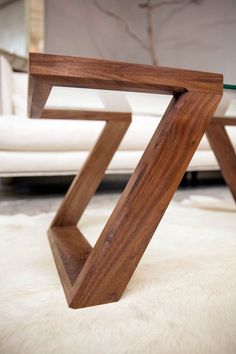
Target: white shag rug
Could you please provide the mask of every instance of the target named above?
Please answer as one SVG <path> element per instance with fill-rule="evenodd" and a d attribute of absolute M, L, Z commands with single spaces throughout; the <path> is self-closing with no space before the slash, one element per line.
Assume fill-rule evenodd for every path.
<path fill-rule="evenodd" d="M 171 204 L 126 290 L 120 302 L 82 309 L 74 310 L 68 308 L 56 270 L 47 238 L 46 231 L 53 214 L 45 214 L 34 216 L 17 215 L 13 216 L 0 216 L 0 292 L 0 354 L 15 354 L 46 354 L 50 353 L 65 354 L 111 354 L 116 353 L 139 354 L 214 354 L 236 354 L 236 210 L 234 205 L 211 199 L 195 197 L 182 204 L 176 202 Z M 109 215 L 113 200 L 108 198 L 107 203 L 101 207 L 90 208 L 82 223 L 82 229 L 93 244 L 102 226 Z"/>

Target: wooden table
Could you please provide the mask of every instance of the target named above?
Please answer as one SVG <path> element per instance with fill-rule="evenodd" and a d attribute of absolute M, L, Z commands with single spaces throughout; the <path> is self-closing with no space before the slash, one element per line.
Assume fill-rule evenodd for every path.
<path fill-rule="evenodd" d="M 223 78 L 221 74 L 209 73 L 136 64 L 34 53 L 30 55 L 29 106 L 29 116 L 33 118 L 68 119 L 97 119 L 106 121 L 105 127 L 81 171 L 75 178 L 49 229 L 49 239 L 56 264 L 69 306 L 75 308 L 97 305 L 119 300 L 165 212 L 173 196 L 221 98 L 223 87 Z M 131 114 L 111 112 L 92 112 L 49 110 L 44 110 L 45 103 L 53 86 L 63 86 L 154 93 L 158 94 L 162 93 L 174 95 L 172 100 L 112 213 L 93 249 L 77 226 L 78 222 L 88 203 L 102 179 L 107 166 L 115 152 L 131 121 Z M 210 140 L 214 142 L 211 135 Z"/>
<path fill-rule="evenodd" d="M 236 118 L 222 117 L 215 117 L 211 119 L 210 123 L 206 132 L 209 142 L 214 152 L 217 159 L 223 175 L 225 180 L 229 187 L 231 191 L 233 197 L 236 203 L 236 156 L 234 148 L 232 144 L 226 131 L 225 126 L 236 126 Z"/>

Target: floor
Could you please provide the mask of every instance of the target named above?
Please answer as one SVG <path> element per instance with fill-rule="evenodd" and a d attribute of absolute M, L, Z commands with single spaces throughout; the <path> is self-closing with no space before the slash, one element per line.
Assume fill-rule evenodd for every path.
<path fill-rule="evenodd" d="M 20 213 L 28 215 L 33 215 L 41 213 L 55 212 L 62 200 L 71 181 L 71 178 L 58 178 L 53 177 L 49 178 L 31 178 L 11 180 L 6 180 L 2 181 L 0 191 L 0 215 L 12 215 Z M 181 201 L 187 198 L 191 195 L 200 195 L 209 196 L 221 199 L 230 198 L 230 193 L 227 187 L 221 178 L 216 179 L 203 179 L 193 183 L 185 180 L 174 195 L 174 201 Z M 128 176 L 119 176 L 119 178 L 110 176 L 105 179 L 96 194 L 91 201 L 91 205 L 99 205 L 106 194 L 106 199 L 110 197 L 111 199 L 118 198 L 128 180 Z"/>
<path fill-rule="evenodd" d="M 136 353 L 163 354 L 201 354 L 236 354 L 236 348 L 236 290 L 235 231 L 236 227 L 235 212 L 225 208 L 223 203 L 217 202 L 219 208 L 213 211 L 208 198 L 196 198 L 203 201 L 202 207 L 197 207 L 172 203 L 152 240 L 120 301 L 100 306 L 75 310 L 68 308 L 52 256 L 46 235 L 46 231 L 52 219 L 52 214 L 42 214 L 35 217 L 23 215 L 9 216 L 0 214 L 0 264 L 0 290 L 0 353 L 11 354 L 65 354 L 69 353 L 106 354 Z M 18 212 L 31 214 L 43 211 L 54 211 L 63 196 L 62 186 L 44 188 L 37 183 L 34 187 L 25 182 L 22 186 L 15 184 L 2 189 L 1 212 L 10 213 Z M 83 233 L 93 246 L 109 215 L 114 195 L 118 197 L 118 187 L 104 184 L 92 203 L 97 203 L 95 207 L 90 209 L 81 225 Z M 175 195 L 175 200 L 181 200 L 193 194 L 223 197 L 229 195 L 226 187 L 221 184 L 215 185 L 200 184 L 195 186 L 182 186 Z M 109 197 L 111 202 L 107 203 Z"/>

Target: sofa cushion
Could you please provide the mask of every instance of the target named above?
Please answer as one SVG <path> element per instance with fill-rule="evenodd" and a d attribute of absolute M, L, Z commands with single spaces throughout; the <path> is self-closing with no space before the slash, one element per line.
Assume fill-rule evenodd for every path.
<path fill-rule="evenodd" d="M 236 117 L 236 99 L 232 99 L 226 111 L 225 115 L 231 117 L 229 116 L 233 117 Z"/>
<path fill-rule="evenodd" d="M 111 111 L 132 112 L 136 114 L 141 114 L 157 116 L 162 116 L 164 113 L 172 97 L 169 95 L 161 95 L 142 93 L 97 90 L 71 88 L 53 87 L 52 91 L 47 102 L 47 107 L 51 107 L 77 109 L 79 108 L 84 109 L 105 109 Z M 24 73 L 14 73 L 13 78 L 13 101 L 14 113 L 18 115 L 26 115 L 27 109 L 27 89 L 28 75 Z"/>
<path fill-rule="evenodd" d="M 23 151 L 74 151 L 78 150 L 83 151 L 87 151 L 91 149 L 100 133 L 105 122 L 96 121 L 54 120 L 29 119 L 24 116 L 15 116 L 0 116 L 0 129 L 1 133 L 0 146 L 0 150 Z M 160 119 L 151 117 L 135 116 L 133 121 L 120 147 L 121 150 L 143 150 L 149 141 Z"/>
<path fill-rule="evenodd" d="M 95 90 L 91 90 L 71 88 L 53 87 L 52 91 L 48 99 L 47 103 L 47 107 L 67 108 L 74 109 L 104 109 L 104 106 L 98 94 Z M 14 114 L 19 115 L 27 115 L 27 95 L 28 79 L 28 75 L 24 73 L 14 73 L 13 78 L 13 93 L 12 97 L 13 101 L 13 108 Z"/>
<path fill-rule="evenodd" d="M 12 114 L 12 82 L 13 78 L 12 69 L 9 63 L 4 56 L 0 56 L 0 113 L 1 115 L 6 114 Z"/>
<path fill-rule="evenodd" d="M 0 172 L 2 176 L 8 176 L 47 175 L 75 174 L 82 166 L 89 153 L 86 151 L 74 151 L 52 152 L 6 151 L 0 151 L 0 159 L 1 163 L 0 168 Z M 132 173 L 134 169 L 137 165 L 144 151 L 117 151 L 108 168 L 108 173 Z M 210 151 L 198 151 L 198 153 L 194 155 L 192 160 L 187 169 L 191 171 L 198 170 L 215 170 L 219 169 L 214 153 Z"/>
<path fill-rule="evenodd" d="M 172 96 L 170 95 L 162 95 L 152 94 L 142 93 L 126 92 L 125 94 L 129 103 L 132 112 L 136 114 L 143 115 L 158 116 L 163 116 L 172 98 Z"/>
<path fill-rule="evenodd" d="M 220 103 L 217 108 L 214 114 L 216 116 L 232 115 L 233 110 L 230 110 L 230 107 L 232 103 L 232 101 L 236 99 L 236 91 L 234 90 L 224 90 L 223 93 Z M 236 113 L 235 108 L 234 110 L 234 116 Z"/>
<path fill-rule="evenodd" d="M 105 123 L 97 121 L 78 121 L 29 119 L 24 116 L 0 116 L 0 129 L 1 133 L 0 146 L 0 150 L 17 151 L 87 151 L 91 149 L 97 138 Z M 156 117 L 140 115 L 133 115 L 133 121 L 120 146 L 119 150 L 133 151 L 144 150 L 162 117 Z M 199 146 L 199 150 L 209 150 L 210 148 L 206 137 L 204 136 Z M 233 142 L 236 144 L 236 127 L 227 127 Z"/>

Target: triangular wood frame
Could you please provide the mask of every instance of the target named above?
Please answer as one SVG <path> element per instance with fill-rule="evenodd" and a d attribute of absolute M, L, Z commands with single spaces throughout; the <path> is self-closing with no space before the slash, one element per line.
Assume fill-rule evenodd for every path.
<path fill-rule="evenodd" d="M 90 119 L 102 119 L 108 122 L 105 127 L 83 168 L 72 184 L 49 230 L 49 238 L 55 261 L 64 289 L 69 306 L 75 308 L 97 305 L 119 300 L 140 260 L 180 182 L 193 155 L 222 96 L 223 75 L 178 69 L 165 68 L 146 65 L 124 63 L 101 60 L 42 54 L 30 54 L 29 116 L 33 118 Z M 117 148 L 130 123 L 130 114 L 109 112 L 96 113 L 92 112 L 43 110 L 52 86 L 62 86 L 172 94 L 173 98 L 144 153 L 96 243 L 93 249 L 77 227 L 79 219 L 101 180 L 106 168 Z"/>

